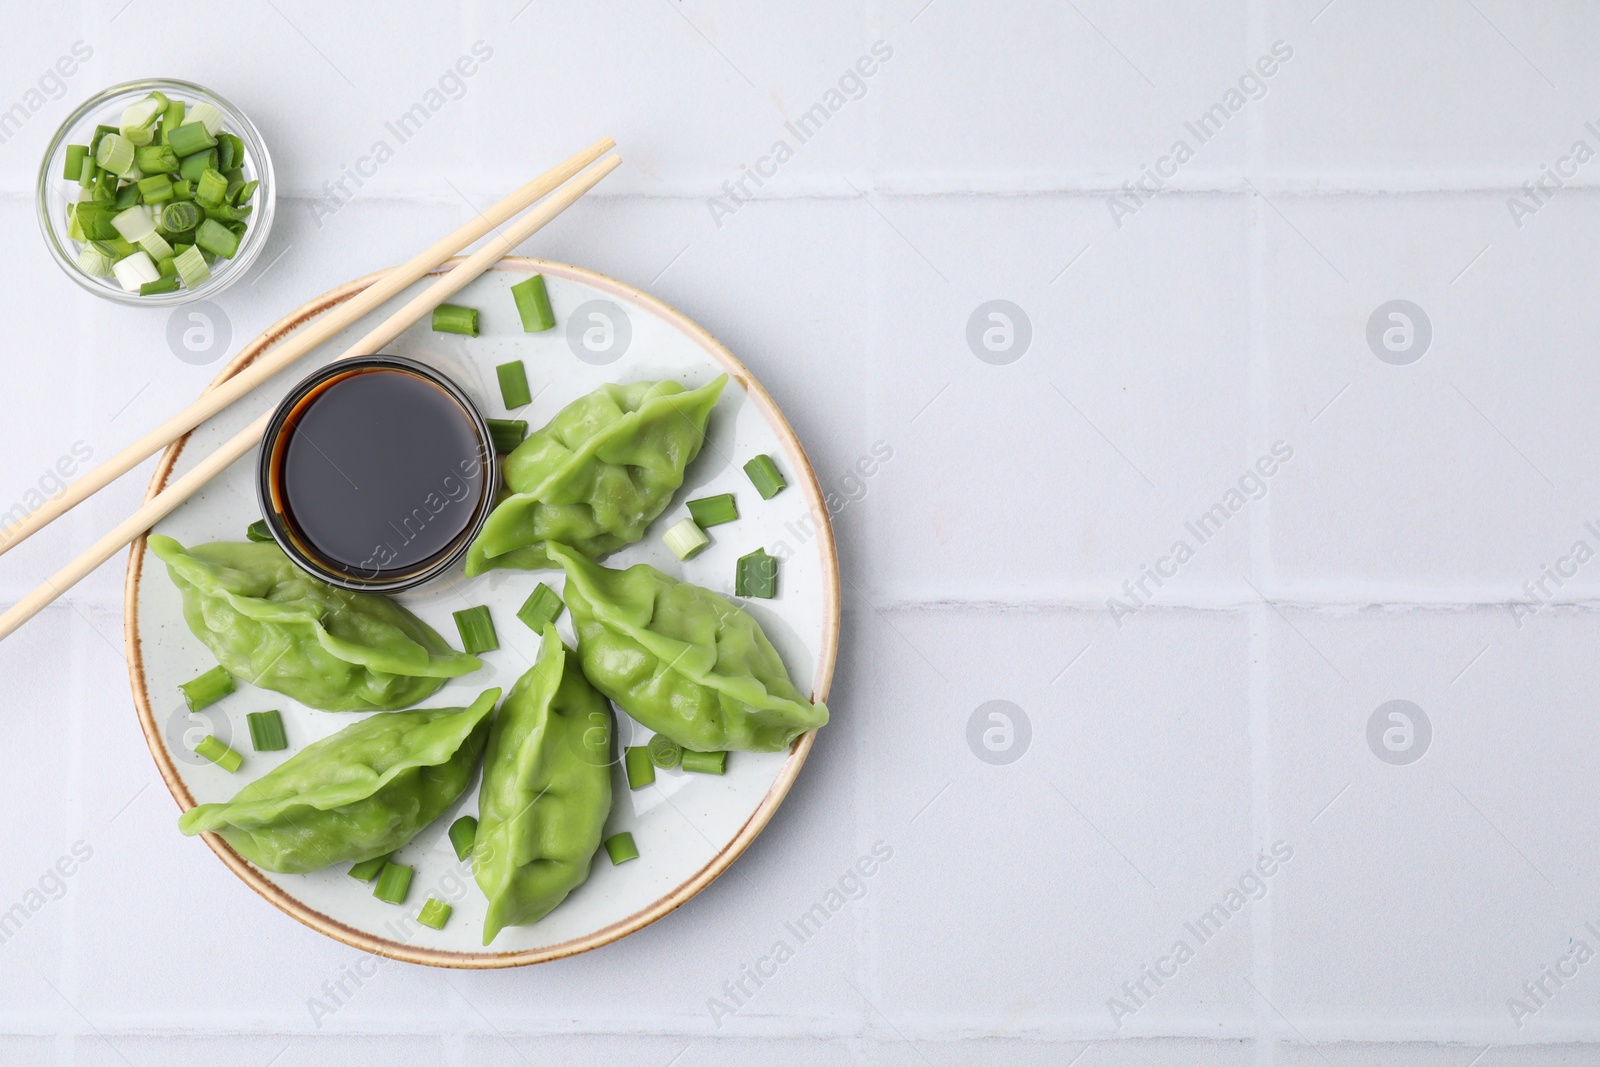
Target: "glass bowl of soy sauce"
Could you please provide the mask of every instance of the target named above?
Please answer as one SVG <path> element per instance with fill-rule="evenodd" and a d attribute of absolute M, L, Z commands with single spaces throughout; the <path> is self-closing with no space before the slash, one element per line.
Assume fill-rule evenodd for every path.
<path fill-rule="evenodd" d="M 340 588 L 365 592 L 396 592 L 423 584 L 453 566 L 481 530 L 494 504 L 499 471 L 489 426 L 462 389 L 440 372 L 408 358 L 379 355 L 336 361 L 306 377 L 281 402 L 268 423 L 258 461 L 258 493 L 265 522 L 279 546 L 304 570 Z"/>

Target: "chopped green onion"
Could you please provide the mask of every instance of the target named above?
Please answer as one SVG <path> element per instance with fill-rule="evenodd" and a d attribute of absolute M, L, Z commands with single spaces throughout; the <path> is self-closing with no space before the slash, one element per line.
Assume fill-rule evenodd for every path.
<path fill-rule="evenodd" d="M 112 219 L 112 224 L 118 235 L 131 242 L 136 242 L 155 231 L 155 226 L 150 208 L 140 205 L 135 205 L 117 213 Z"/>
<path fill-rule="evenodd" d="M 684 518 L 666 530 L 663 535 L 663 541 L 679 560 L 687 560 L 698 554 L 710 543 L 710 539 L 696 524 L 692 518 Z"/>
<path fill-rule="evenodd" d="M 457 625 L 463 644 L 463 650 L 470 655 L 497 650 L 499 646 L 498 638 L 487 606 L 481 605 L 454 612 L 453 617 Z"/>
<path fill-rule="evenodd" d="M 505 420 L 491 418 L 486 420 L 497 454 L 508 454 L 515 450 L 527 437 L 528 423 L 524 420 Z"/>
<path fill-rule="evenodd" d="M 122 113 L 119 125 L 121 133 L 138 144 L 148 144 L 153 136 L 153 126 L 164 111 L 168 100 L 163 94 L 152 95 L 127 106 Z"/>
<path fill-rule="evenodd" d="M 92 241 L 112 238 L 118 235 L 112 220 L 116 213 L 110 204 L 94 202 L 80 202 L 76 207 L 74 218 L 79 224 L 86 238 Z"/>
<path fill-rule="evenodd" d="M 137 183 L 140 199 L 146 204 L 155 204 L 169 201 L 173 195 L 173 184 L 168 174 L 160 173 L 141 180 Z"/>
<path fill-rule="evenodd" d="M 274 540 L 267 522 L 263 519 L 251 523 L 246 529 L 246 536 L 249 541 L 265 543 Z"/>
<path fill-rule="evenodd" d="M 213 103 L 203 101 L 193 105 L 188 112 L 187 121 L 203 125 L 207 134 L 215 136 L 221 128 L 223 120 L 223 114 Z"/>
<path fill-rule="evenodd" d="M 536 633 L 542 633 L 545 625 L 555 621 L 561 614 L 564 608 L 564 604 L 560 597 L 547 585 L 541 582 L 517 612 L 517 617 Z"/>
<path fill-rule="evenodd" d="M 697 526 L 705 528 L 734 521 L 739 517 L 734 496 L 730 492 L 714 496 L 689 500 L 686 505 Z"/>
<path fill-rule="evenodd" d="M 766 553 L 764 549 L 757 550 L 741 558 L 737 561 L 735 592 L 737 596 L 770 599 L 776 597 L 778 560 Z"/>
<path fill-rule="evenodd" d="M 114 263 L 113 268 L 114 276 L 125 291 L 134 292 L 146 283 L 156 281 L 160 278 L 160 274 L 147 252 L 140 250 Z"/>
<path fill-rule="evenodd" d="M 68 203 L 67 208 L 68 230 L 68 238 L 76 241 L 83 242 L 87 240 L 84 235 L 75 211 L 77 204 Z"/>
<path fill-rule="evenodd" d="M 413 874 L 413 868 L 396 864 L 391 861 L 385 864 L 378 876 L 373 895 L 379 899 L 389 903 L 398 905 L 403 903 L 407 895 Z"/>
<path fill-rule="evenodd" d="M 556 324 L 548 295 L 545 281 L 542 275 L 536 274 L 510 288 L 525 332 L 539 332 L 551 329 Z"/>
<path fill-rule="evenodd" d="M 199 249 L 192 245 L 177 250 L 174 261 L 179 276 L 186 288 L 194 289 L 210 275 L 210 271 Z"/>
<path fill-rule="evenodd" d="M 180 163 L 180 177 L 191 182 L 197 182 L 206 170 L 214 169 L 217 157 L 216 149 L 212 148 L 183 157 Z"/>
<path fill-rule="evenodd" d="M 203 213 L 200 206 L 191 201 L 180 201 L 165 205 L 161 210 L 161 228 L 174 233 L 195 229 L 203 219 Z"/>
<path fill-rule="evenodd" d="M 531 402 L 531 396 L 523 363 L 519 360 L 496 366 L 496 370 L 504 407 L 510 410 L 525 406 Z"/>
<path fill-rule="evenodd" d="M 193 201 L 193 196 L 192 188 L 193 184 L 190 180 L 180 178 L 180 180 L 173 182 L 173 199 L 177 201 Z"/>
<path fill-rule="evenodd" d="M 619 865 L 630 860 L 639 858 L 639 853 L 631 833 L 624 831 L 605 839 L 604 846 L 613 865 Z"/>
<path fill-rule="evenodd" d="M 119 211 L 137 205 L 139 197 L 136 184 L 122 185 L 117 189 L 113 198 L 114 205 Z M 137 181 L 133 176 L 137 171 L 132 171 L 127 179 L 131 182 Z"/>
<path fill-rule="evenodd" d="M 168 257 L 157 260 L 156 264 L 162 279 L 172 278 L 176 280 L 177 276 L 176 268 L 172 257 Z"/>
<path fill-rule="evenodd" d="M 220 665 L 179 686 L 189 710 L 196 713 L 235 691 L 236 685 L 234 678 Z"/>
<path fill-rule="evenodd" d="M 651 738 L 646 747 L 652 763 L 657 767 L 664 769 L 671 769 L 680 765 L 683 753 L 682 747 L 665 735 L 657 733 Z"/>
<path fill-rule="evenodd" d="M 78 180 L 80 187 L 86 191 L 91 190 L 97 178 L 99 172 L 91 153 L 84 158 Z"/>
<path fill-rule="evenodd" d="M 131 255 L 138 250 L 133 243 L 113 233 L 113 236 L 103 241 L 95 242 L 102 250 L 116 259 L 121 259 Z"/>
<path fill-rule="evenodd" d="M 449 827 L 448 836 L 458 860 L 465 860 L 472 852 L 479 821 L 471 815 L 463 815 Z"/>
<path fill-rule="evenodd" d="M 242 167 L 244 159 L 244 146 L 242 140 L 232 133 L 216 132 L 218 155 L 218 169 L 232 177 L 229 173 Z"/>
<path fill-rule="evenodd" d="M 89 157 L 89 148 L 84 145 L 68 145 L 66 149 L 63 176 L 66 180 L 80 181 L 84 163 Z"/>
<path fill-rule="evenodd" d="M 453 912 L 453 906 L 431 896 L 425 903 L 417 917 L 418 922 L 436 930 L 442 930 L 450 918 Z"/>
<path fill-rule="evenodd" d="M 161 260 L 171 258 L 174 254 L 170 245 L 159 234 L 153 231 L 138 241 L 139 246 L 155 260 Z"/>
<path fill-rule="evenodd" d="M 179 279 L 175 276 L 170 277 L 160 277 L 155 281 L 144 283 L 139 287 L 139 294 L 143 296 L 164 294 L 179 291 Z"/>
<path fill-rule="evenodd" d="M 247 204 L 254 194 L 260 183 L 258 179 L 245 182 L 229 195 L 234 204 L 239 205 Z"/>
<path fill-rule="evenodd" d="M 376 857 L 354 864 L 348 871 L 349 876 L 363 882 L 372 882 L 381 872 L 394 853 Z"/>
<path fill-rule="evenodd" d="M 744 465 L 745 472 L 763 499 L 770 499 L 784 489 L 787 483 L 769 455 L 762 454 L 755 457 Z"/>
<path fill-rule="evenodd" d="M 183 124 L 185 111 L 185 103 L 180 100 L 170 100 L 160 121 L 161 133 L 161 144 L 168 144 L 170 132 Z"/>
<path fill-rule="evenodd" d="M 111 133 L 101 139 L 95 155 L 96 165 L 109 173 L 119 176 L 127 175 L 134 165 L 134 146 L 128 138 L 119 133 Z"/>
<path fill-rule="evenodd" d="M 726 768 L 727 751 L 703 752 L 684 749 L 682 753 L 681 766 L 685 772 L 718 775 L 724 775 Z"/>
<path fill-rule="evenodd" d="M 253 749 L 258 752 L 286 750 L 288 746 L 280 712 L 276 710 L 248 713 L 246 717 L 251 737 Z"/>
<path fill-rule="evenodd" d="M 195 229 L 195 245 L 204 250 L 225 258 L 231 258 L 237 251 L 241 237 L 211 218 L 207 218 Z"/>
<path fill-rule="evenodd" d="M 203 204 L 220 203 L 225 195 L 227 187 L 227 179 L 217 169 L 208 169 L 199 177 L 195 190 L 196 199 Z"/>
<path fill-rule="evenodd" d="M 457 305 L 441 304 L 433 309 L 431 323 L 432 329 L 436 332 L 444 332 L 475 337 L 479 335 L 478 313 L 476 309 Z"/>
<path fill-rule="evenodd" d="M 151 145 L 138 147 L 135 151 L 135 162 L 137 167 L 146 174 L 172 174 L 178 172 L 180 165 L 178 157 L 170 145 Z"/>
<path fill-rule="evenodd" d="M 113 270 L 113 259 L 93 244 L 86 244 L 79 252 L 77 259 L 77 265 L 82 271 L 90 276 L 103 278 L 112 276 Z"/>
<path fill-rule="evenodd" d="M 188 116 L 189 121 L 171 131 L 168 137 L 168 144 L 178 157 L 187 157 L 214 147 L 218 142 L 206 126 L 194 120 L 194 114 L 202 105 L 198 105 Z"/>
<path fill-rule="evenodd" d="M 646 747 L 640 746 L 628 746 L 625 751 L 624 761 L 627 780 L 631 790 L 636 790 L 652 784 L 655 780 L 655 769 Z"/>
<path fill-rule="evenodd" d="M 230 773 L 237 772 L 243 761 L 242 755 L 235 751 L 212 735 L 208 734 L 195 746 L 194 752 Z"/>

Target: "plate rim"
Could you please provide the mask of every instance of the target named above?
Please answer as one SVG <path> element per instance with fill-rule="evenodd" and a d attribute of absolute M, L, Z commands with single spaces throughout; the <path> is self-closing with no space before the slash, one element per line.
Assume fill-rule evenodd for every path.
<path fill-rule="evenodd" d="M 213 832 L 200 835 L 209 847 L 247 886 L 290 917 L 331 938 L 374 955 L 429 966 L 476 970 L 524 966 L 565 958 L 608 945 L 657 921 L 702 891 L 745 851 L 775 814 L 809 755 L 817 732 L 814 728 L 798 738 L 762 800 L 737 832 L 703 867 L 649 905 L 598 930 L 546 947 L 508 952 L 468 952 L 422 947 L 371 935 L 311 907 L 261 874 Z M 816 522 L 824 583 L 824 626 L 813 682 L 813 700 L 826 701 L 836 665 L 841 617 L 838 560 L 830 512 L 804 446 L 769 393 L 736 356 L 703 327 L 676 308 L 630 284 L 584 267 L 538 258 L 507 255 L 488 269 L 543 273 L 582 283 L 647 308 L 687 335 L 744 388 L 798 465 L 795 482 L 806 496 Z M 138 630 L 138 600 L 148 530 L 131 544 L 124 585 L 124 640 L 132 692 L 140 728 L 164 782 L 182 812 L 196 804 L 165 747 L 149 700 Z M 208 392 L 230 378 L 295 329 L 349 299 L 398 267 L 389 267 L 349 281 L 314 297 L 273 324 L 243 347 L 205 388 Z M 193 430 L 165 448 L 147 487 L 145 501 L 163 489 Z M 466 257 L 458 255 L 427 272 L 440 275 Z"/>

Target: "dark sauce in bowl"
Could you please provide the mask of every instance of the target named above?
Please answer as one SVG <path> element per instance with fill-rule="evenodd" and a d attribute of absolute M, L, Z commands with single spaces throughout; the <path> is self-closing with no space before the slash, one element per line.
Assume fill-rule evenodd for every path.
<path fill-rule="evenodd" d="M 492 502 L 495 467 L 487 426 L 460 389 L 437 372 L 408 360 L 380 356 L 334 363 L 306 379 L 283 401 L 268 427 L 260 464 L 260 487 L 264 514 L 276 540 L 297 563 L 324 579 L 347 588 L 387 590 L 414 586 L 450 566 L 480 529 Z"/>

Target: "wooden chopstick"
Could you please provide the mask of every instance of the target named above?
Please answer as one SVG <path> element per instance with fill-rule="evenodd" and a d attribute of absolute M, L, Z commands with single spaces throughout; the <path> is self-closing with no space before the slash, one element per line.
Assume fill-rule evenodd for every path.
<path fill-rule="evenodd" d="M 69 485 L 66 491 L 11 527 L 0 530 L 0 555 L 18 544 L 150 456 L 227 407 L 337 333 L 375 309 L 452 256 L 568 181 L 616 145 L 610 138 L 604 138 L 521 187 L 418 254 L 339 307 L 291 335 L 254 363 Z"/>
<path fill-rule="evenodd" d="M 271 415 L 269 411 L 148 501 L 96 543 L 0 615 L 0 640 L 7 636 L 174 509 L 260 442 Z M 579 176 L 462 261 L 350 348 L 356 354 L 371 354 L 465 286 L 549 222 L 621 164 L 614 154 Z"/>

